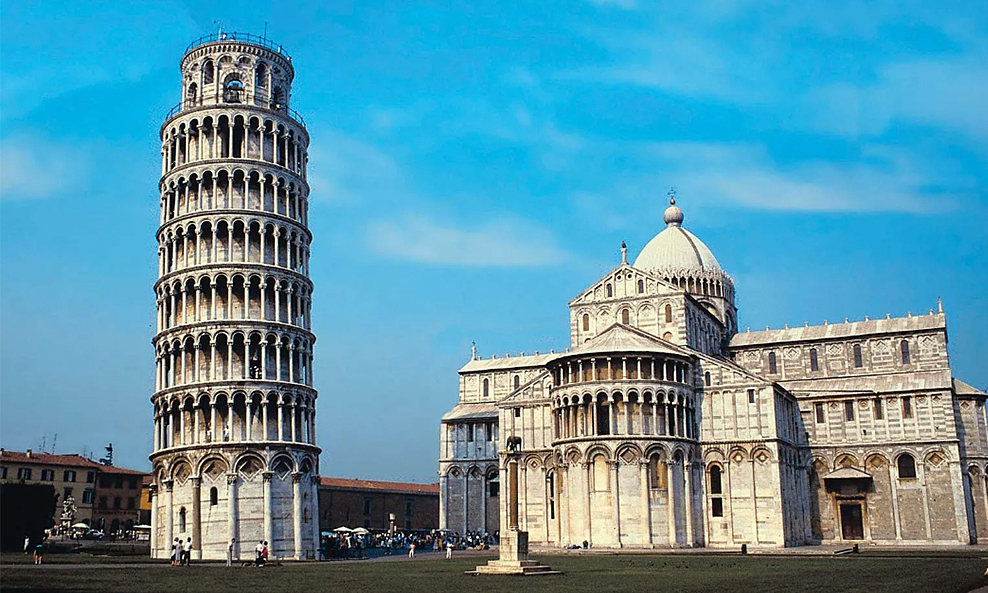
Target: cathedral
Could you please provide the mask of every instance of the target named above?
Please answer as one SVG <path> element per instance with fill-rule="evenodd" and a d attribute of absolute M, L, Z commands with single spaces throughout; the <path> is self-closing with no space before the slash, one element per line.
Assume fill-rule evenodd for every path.
<path fill-rule="evenodd" d="M 459 532 L 494 532 L 507 523 L 506 496 L 501 496 L 508 440 L 521 459 L 518 481 L 518 523 L 533 545 L 564 547 L 572 544 L 608 548 L 784 546 L 847 542 L 886 544 L 964 544 L 988 541 L 988 429 L 985 411 L 986 394 L 954 377 L 948 359 L 946 318 L 941 305 L 927 314 L 738 333 L 734 283 L 707 246 L 683 226 L 684 215 L 673 199 L 664 214 L 665 228 L 651 239 L 631 265 L 622 245 L 622 263 L 570 301 L 570 348 L 557 352 L 484 359 L 475 354 L 459 371 L 459 403 L 442 417 L 439 464 L 442 527 Z"/>

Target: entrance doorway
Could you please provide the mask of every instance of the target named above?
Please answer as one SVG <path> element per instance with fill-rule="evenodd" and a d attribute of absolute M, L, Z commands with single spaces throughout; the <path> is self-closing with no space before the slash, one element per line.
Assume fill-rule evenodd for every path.
<path fill-rule="evenodd" d="M 841 531 L 843 540 L 860 540 L 864 539 L 863 528 L 863 520 L 862 505 L 859 503 L 841 503 L 840 507 Z"/>

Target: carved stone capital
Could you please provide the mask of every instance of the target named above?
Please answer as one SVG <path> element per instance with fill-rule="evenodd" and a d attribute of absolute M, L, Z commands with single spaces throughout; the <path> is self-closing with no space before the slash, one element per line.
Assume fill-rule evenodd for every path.
<path fill-rule="evenodd" d="M 191 483 L 193 488 L 198 490 L 201 486 L 202 480 L 201 476 L 194 476 L 192 477 L 191 478 Z"/>
<path fill-rule="evenodd" d="M 304 475 L 298 472 L 293 472 L 291 475 L 293 484 L 299 483 L 301 480 L 303 476 Z"/>
<path fill-rule="evenodd" d="M 271 482 L 274 476 L 274 473 L 270 471 L 265 471 L 263 472 L 262 473 L 262 478 L 265 483 L 267 483 Z"/>
<path fill-rule="evenodd" d="M 226 474 L 226 480 L 228 485 L 232 485 L 236 483 L 238 476 L 236 473 Z"/>
<path fill-rule="evenodd" d="M 173 490 L 174 484 L 174 480 L 172 479 L 167 479 L 162 482 L 167 492 L 172 492 Z"/>

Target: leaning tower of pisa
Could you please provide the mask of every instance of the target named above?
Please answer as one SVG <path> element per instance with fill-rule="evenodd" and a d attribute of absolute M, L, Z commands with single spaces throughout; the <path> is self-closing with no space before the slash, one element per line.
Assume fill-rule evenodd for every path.
<path fill-rule="evenodd" d="M 294 71 L 291 58 L 280 46 L 250 34 L 222 33 L 201 38 L 189 45 L 181 61 L 182 99 L 161 124 L 162 176 L 160 181 L 159 276 L 154 288 L 157 297 L 156 370 L 152 504 L 152 557 L 168 557 L 173 539 L 192 540 L 192 558 L 225 559 L 230 538 L 237 538 L 235 554 L 250 559 L 259 540 L 267 540 L 272 558 L 312 558 L 318 546 L 318 449 L 315 438 L 315 391 L 312 378 L 311 298 L 313 286 L 309 278 L 308 186 L 306 172 L 309 137 L 302 118 L 289 107 Z"/>

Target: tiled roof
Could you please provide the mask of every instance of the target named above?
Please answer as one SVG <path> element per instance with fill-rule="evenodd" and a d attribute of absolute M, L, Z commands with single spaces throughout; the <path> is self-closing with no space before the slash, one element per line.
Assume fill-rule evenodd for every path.
<path fill-rule="evenodd" d="M 41 452 L 21 452 L 2 449 L 0 453 L 0 462 L 9 463 L 15 463 L 27 465 L 36 465 L 77 467 L 98 470 L 102 474 L 148 475 L 146 472 L 113 466 L 107 466 L 77 454 L 52 454 Z"/>
<path fill-rule="evenodd" d="M 687 356 L 691 355 L 687 351 L 673 344 L 638 329 L 622 324 L 613 324 L 595 337 L 573 349 L 571 354 L 578 355 L 593 353 L 630 352 L 654 352 Z"/>
<path fill-rule="evenodd" d="M 476 372 L 481 371 L 526 368 L 533 368 L 542 367 L 552 360 L 561 355 L 558 353 L 552 353 L 548 354 L 542 354 L 522 356 L 471 360 L 460 369 L 460 373 Z"/>
<path fill-rule="evenodd" d="M 387 492 L 439 495 L 439 483 L 424 484 L 365 480 L 355 479 L 321 477 L 320 482 L 321 487 L 345 490 L 365 490 Z"/>
<path fill-rule="evenodd" d="M 460 403 L 442 417 L 442 421 L 489 418 L 497 419 L 498 413 L 496 403 Z"/>
<path fill-rule="evenodd" d="M 38 452 L 24 452 L 12 451 L 4 449 L 0 453 L 0 461 L 7 462 L 25 464 L 82 467 L 94 469 L 98 469 L 104 466 L 94 461 L 76 454 L 63 455 Z"/>
<path fill-rule="evenodd" d="M 950 390 L 950 377 L 948 369 L 929 371 L 907 372 L 853 376 L 793 380 L 785 379 L 778 381 L 795 395 L 834 394 L 845 392 L 850 393 L 890 393 L 933 390 Z"/>
<path fill-rule="evenodd" d="M 984 396 L 986 393 L 971 385 L 965 382 L 955 378 L 953 381 L 955 392 L 959 395 L 979 395 Z"/>
<path fill-rule="evenodd" d="M 764 344 L 773 344 L 783 342 L 796 342 L 847 338 L 878 334 L 910 332 L 940 329 L 945 329 L 946 323 L 944 314 L 927 315 L 841 323 L 739 333 L 732 337 L 730 348 L 741 348 Z"/>

